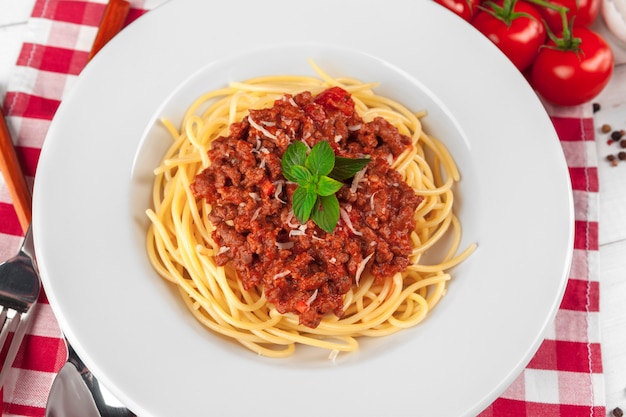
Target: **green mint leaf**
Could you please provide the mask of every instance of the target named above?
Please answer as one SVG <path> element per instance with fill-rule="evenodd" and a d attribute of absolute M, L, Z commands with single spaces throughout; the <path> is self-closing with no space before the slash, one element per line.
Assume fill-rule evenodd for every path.
<path fill-rule="evenodd" d="M 320 196 L 328 196 L 336 193 L 343 185 L 343 183 L 334 179 L 330 178 L 326 176 L 321 176 L 317 182 L 315 189 L 316 193 Z"/>
<path fill-rule="evenodd" d="M 305 165 L 311 172 L 315 176 L 321 176 L 328 175 L 332 170 L 335 163 L 335 155 L 329 143 L 325 141 L 321 141 L 314 145 L 306 159 Z"/>
<path fill-rule="evenodd" d="M 334 194 L 326 196 L 318 196 L 314 209 L 311 213 L 312 220 L 323 230 L 329 233 L 333 232 L 338 221 L 340 209 L 338 200 L 336 196 Z"/>
<path fill-rule="evenodd" d="M 335 164 L 329 176 L 337 180 L 342 181 L 348 179 L 352 177 L 370 162 L 370 158 L 355 158 L 335 157 Z"/>
<path fill-rule="evenodd" d="M 290 177 L 292 177 L 293 181 L 297 182 L 300 186 L 305 186 L 309 184 L 314 184 L 314 178 L 310 171 L 306 167 L 299 165 L 295 165 L 290 168 L 289 173 Z"/>
<path fill-rule="evenodd" d="M 307 158 L 307 154 L 308 148 L 303 142 L 298 141 L 289 145 L 282 157 L 281 164 L 283 174 L 287 180 L 294 182 L 298 182 L 295 178 L 291 176 L 292 173 L 291 168 L 294 166 L 304 166 Z"/>
<path fill-rule="evenodd" d="M 370 158 L 354 158 L 336 157 L 330 144 L 326 141 L 319 141 L 308 153 L 308 146 L 302 142 L 293 142 L 286 150 L 281 161 L 281 166 L 286 179 L 298 184 L 292 197 L 292 208 L 295 216 L 302 224 L 311 219 L 323 230 L 329 233 L 333 233 L 339 218 L 340 211 L 339 202 L 335 194 L 344 185 L 341 181 L 351 178 L 370 162 Z"/>
<path fill-rule="evenodd" d="M 298 186 L 294 192 L 292 199 L 292 208 L 296 217 L 301 224 L 303 224 L 307 222 L 316 203 L 317 195 L 311 187 L 303 186 Z"/>

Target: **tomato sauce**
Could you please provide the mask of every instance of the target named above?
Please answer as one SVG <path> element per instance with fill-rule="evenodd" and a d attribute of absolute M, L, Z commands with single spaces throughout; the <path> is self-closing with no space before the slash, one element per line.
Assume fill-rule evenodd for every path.
<path fill-rule="evenodd" d="M 290 312 L 298 315 L 300 324 L 315 328 L 327 313 L 343 316 L 343 296 L 354 285 L 358 285 L 359 272 L 366 260 L 368 270 L 378 279 L 387 279 L 408 266 L 412 246 L 409 235 L 415 226 L 414 213 L 421 200 L 389 164 L 411 144 L 411 140 L 381 117 L 367 123 L 357 114 L 350 94 L 339 87 L 332 87 L 314 97 L 309 91 L 294 96 L 288 95 L 276 100 L 272 108 L 250 111 L 248 117 L 231 125 L 229 135 L 215 139 L 208 154 L 212 164 L 195 177 L 191 187 L 195 197 L 203 199 L 212 206 L 209 218 L 215 228 L 212 237 L 220 248 L 216 258 L 217 265 L 232 264 L 247 291 L 258 287 L 263 290 L 267 299 L 282 314 Z M 282 174 L 281 159 L 289 144 L 299 139 L 311 147 L 320 140 L 328 140 L 336 155 L 353 158 L 369 156 L 371 160 L 355 178 L 347 181 L 337 194 L 341 209 L 340 220 L 332 234 L 323 231 L 310 220 L 303 225 L 298 222 L 291 209 L 291 197 L 297 185 L 286 180 Z"/>

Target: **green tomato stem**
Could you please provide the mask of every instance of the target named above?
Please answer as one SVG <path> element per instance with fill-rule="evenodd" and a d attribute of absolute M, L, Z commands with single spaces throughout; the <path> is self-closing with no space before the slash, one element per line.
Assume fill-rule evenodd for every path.
<path fill-rule="evenodd" d="M 561 17 L 562 27 L 562 33 L 561 38 L 557 38 L 546 25 L 550 37 L 557 45 L 561 49 L 575 49 L 578 45 L 572 35 L 570 23 L 567 18 L 567 12 L 569 12 L 569 8 L 561 5 L 557 5 L 545 0 L 525 0 L 531 3 L 543 7 L 558 11 Z"/>

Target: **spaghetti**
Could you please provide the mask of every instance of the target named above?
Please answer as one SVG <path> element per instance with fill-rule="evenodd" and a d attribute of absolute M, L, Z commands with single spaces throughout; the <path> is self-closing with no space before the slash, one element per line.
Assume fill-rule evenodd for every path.
<path fill-rule="evenodd" d="M 293 354 L 298 344 L 327 349 L 333 353 L 357 350 L 359 336 L 383 336 L 419 324 L 440 300 L 451 277 L 449 270 L 467 258 L 475 248 L 474 244 L 461 251 L 461 227 L 453 209 L 454 196 L 452 187 L 460 178 L 455 162 L 442 143 L 423 132 L 419 118 L 424 114 L 414 114 L 398 103 L 375 94 L 373 85 L 351 79 L 330 77 L 314 66 L 320 77 L 290 76 L 273 76 L 256 78 L 204 94 L 188 108 L 179 131 L 167 120 L 163 121 L 174 141 L 155 172 L 153 192 L 153 209 L 146 210 L 151 223 L 147 236 L 147 250 L 151 263 L 160 275 L 175 285 L 195 318 L 212 331 L 233 339 L 256 353 L 271 357 L 285 357 Z M 192 190 L 195 177 L 212 164 L 209 151 L 218 138 L 223 138 L 252 112 L 272 107 L 276 101 L 307 92 L 316 95 L 335 86 L 349 92 L 359 116 L 367 122 L 382 118 L 410 140 L 409 146 L 388 162 L 420 199 L 414 212 L 415 228 L 410 232 L 408 264 L 383 279 L 372 274 L 370 256 L 361 256 L 349 289 L 343 294 L 339 314 L 326 314 L 312 325 L 303 325 L 295 312 L 279 312 L 275 303 L 269 302 L 263 286 L 243 282 L 233 262 L 217 262 L 229 248 L 218 244 L 214 238 L 216 229 L 211 219 L 213 207 L 203 199 L 198 199 Z M 437 264 L 422 264 L 423 255 L 439 242 L 446 245 L 445 253 Z M 268 128 L 250 120 L 254 128 L 268 139 L 279 140 Z M 343 207 L 341 221 L 347 229 L 352 226 Z M 272 271 L 274 279 L 283 279 L 290 271 Z M 312 303 L 318 294 L 316 289 L 306 303 Z M 274 196 L 283 204 L 290 203 L 279 196 L 278 190 Z M 296 230 L 303 234 L 306 226 L 296 224 Z"/>

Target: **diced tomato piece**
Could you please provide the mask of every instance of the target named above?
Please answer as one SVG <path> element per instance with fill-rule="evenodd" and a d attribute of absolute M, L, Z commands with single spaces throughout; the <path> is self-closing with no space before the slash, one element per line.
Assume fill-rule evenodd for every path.
<path fill-rule="evenodd" d="M 275 190 L 274 185 L 266 176 L 259 185 L 261 190 L 265 195 L 270 196 L 274 193 Z"/>
<path fill-rule="evenodd" d="M 309 307 L 307 303 L 301 300 L 297 302 L 295 308 L 301 313 L 303 313 L 309 309 Z"/>
<path fill-rule="evenodd" d="M 349 92 L 340 87 L 332 87 L 325 90 L 315 97 L 314 102 L 320 105 L 325 109 L 330 110 L 340 110 L 344 115 L 349 116 L 353 114 L 355 109 L 355 105 Z"/>

